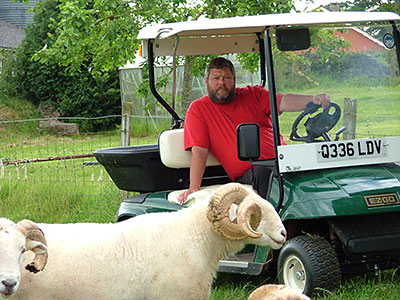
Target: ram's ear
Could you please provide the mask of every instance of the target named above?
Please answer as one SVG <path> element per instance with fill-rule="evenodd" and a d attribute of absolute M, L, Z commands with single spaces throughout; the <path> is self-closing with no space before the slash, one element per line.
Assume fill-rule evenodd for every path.
<path fill-rule="evenodd" d="M 36 272 L 42 271 L 47 263 L 48 255 L 48 250 L 47 246 L 43 243 L 39 241 L 27 239 L 26 242 L 26 249 L 32 251 L 35 255 L 35 257 L 33 261 L 27 265 L 26 265 L 25 269 L 33 273 L 38 273 Z"/>
<path fill-rule="evenodd" d="M 46 254 L 48 250 L 47 246 L 41 242 L 39 241 L 31 240 L 27 240 L 26 243 L 26 247 L 27 251 L 29 250 L 35 253 L 36 254 Z"/>
<path fill-rule="evenodd" d="M 24 234 L 26 238 L 26 242 L 25 246 L 27 250 L 29 250 L 35 253 L 34 260 L 30 263 L 25 268 L 31 272 L 36 273 L 43 270 L 47 262 L 48 255 L 47 250 L 47 243 L 43 232 L 36 223 L 30 220 L 24 219 L 17 223 L 17 228 Z"/>
<path fill-rule="evenodd" d="M 237 223 L 237 214 L 239 205 L 235 204 L 237 203 L 232 203 L 228 211 L 228 216 L 231 222 L 233 222 Z"/>

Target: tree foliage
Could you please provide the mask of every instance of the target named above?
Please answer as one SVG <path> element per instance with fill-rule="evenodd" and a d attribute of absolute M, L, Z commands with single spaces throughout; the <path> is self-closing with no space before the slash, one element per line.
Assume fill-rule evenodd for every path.
<path fill-rule="evenodd" d="M 200 17 L 215 18 L 234 16 L 284 12 L 288 12 L 293 6 L 293 1 L 251 0 L 243 1 L 233 0 L 225 1 L 219 0 L 215 1 L 207 0 L 200 1 L 184 0 L 163 0 L 159 1 L 139 0 L 132 1 L 114 0 L 94 0 L 90 1 L 80 0 L 61 0 L 59 5 L 60 13 L 59 18 L 53 18 L 51 25 L 55 29 L 55 33 L 49 33 L 49 37 L 54 38 L 54 43 L 45 45 L 35 54 L 35 59 L 45 63 L 56 63 L 74 71 L 79 70 L 84 66 L 94 74 L 124 65 L 127 61 L 131 61 L 135 59 L 139 42 L 136 38 L 138 31 L 147 24 L 183 21 L 196 19 Z"/>
<path fill-rule="evenodd" d="M 348 1 L 341 4 L 344 10 L 359 11 L 390 11 L 400 13 L 400 0 L 359 0 L 355 1 Z"/>
<path fill-rule="evenodd" d="M 57 18 L 52 18 L 49 26 L 55 30 L 47 35 L 55 41 L 50 44 L 44 44 L 39 52 L 34 56 L 35 60 L 39 60 L 43 63 L 56 63 L 65 67 L 72 72 L 79 71 L 83 68 L 88 70 L 97 77 L 105 71 L 114 70 L 126 62 L 126 57 L 129 57 L 137 46 L 136 33 L 138 29 L 138 21 L 131 18 L 128 3 L 124 1 L 91 1 L 77 0 L 75 1 L 60 1 L 58 8 L 60 12 Z"/>

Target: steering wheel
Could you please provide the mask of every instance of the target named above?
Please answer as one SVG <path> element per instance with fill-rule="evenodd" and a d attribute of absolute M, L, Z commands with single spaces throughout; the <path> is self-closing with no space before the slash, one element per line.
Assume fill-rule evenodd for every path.
<path fill-rule="evenodd" d="M 314 116 L 311 116 L 305 121 L 304 125 L 306 128 L 306 136 L 301 136 L 297 133 L 298 125 L 308 114 L 312 114 L 318 110 L 322 106 L 312 103 L 314 102 L 309 102 L 307 105 L 305 110 L 297 117 L 292 126 L 292 130 L 290 136 L 290 140 L 295 141 L 303 141 L 308 143 L 315 142 L 317 138 L 322 137 L 326 141 L 331 141 L 328 132 L 335 126 L 339 119 L 341 115 L 341 109 L 339 105 L 335 103 L 331 102 L 329 106 L 320 113 Z M 331 112 L 331 108 L 335 109 Z"/>

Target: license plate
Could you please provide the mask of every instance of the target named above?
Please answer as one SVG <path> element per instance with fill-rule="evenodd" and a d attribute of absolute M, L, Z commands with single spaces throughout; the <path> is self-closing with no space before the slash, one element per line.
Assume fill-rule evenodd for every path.
<path fill-rule="evenodd" d="M 317 154 L 317 162 L 326 162 L 339 161 L 351 159 L 363 159 L 370 158 L 387 157 L 387 144 L 385 138 L 377 138 L 375 139 L 365 139 L 344 141 L 340 142 L 336 142 L 320 143 L 316 144 Z"/>

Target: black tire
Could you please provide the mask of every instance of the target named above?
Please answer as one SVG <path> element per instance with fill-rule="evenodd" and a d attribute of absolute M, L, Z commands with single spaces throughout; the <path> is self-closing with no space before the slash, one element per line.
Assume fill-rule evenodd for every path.
<path fill-rule="evenodd" d="M 337 256 L 329 243 L 323 238 L 315 236 L 302 235 L 287 241 L 281 250 L 278 259 L 278 278 L 279 282 L 288 286 L 300 292 L 310 296 L 319 290 L 332 290 L 338 288 L 341 280 L 341 276 L 340 265 Z"/>

